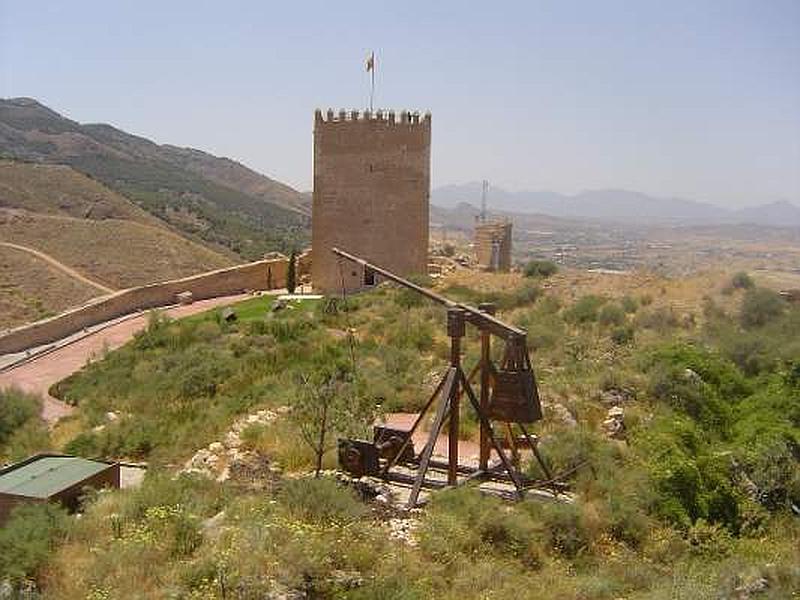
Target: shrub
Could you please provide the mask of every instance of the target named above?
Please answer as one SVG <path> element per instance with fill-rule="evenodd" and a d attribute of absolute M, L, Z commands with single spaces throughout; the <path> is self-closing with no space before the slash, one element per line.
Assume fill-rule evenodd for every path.
<path fill-rule="evenodd" d="M 504 504 L 497 498 L 484 496 L 477 490 L 471 488 L 444 489 L 433 496 L 420 530 L 421 544 L 424 551 L 445 564 L 453 564 L 482 550 L 491 551 L 502 557 L 514 557 L 531 569 L 540 566 L 541 558 L 538 545 L 539 529 L 530 515 L 514 506 Z"/>
<path fill-rule="evenodd" d="M 337 523 L 342 524 L 354 521 L 364 516 L 367 510 L 365 506 L 359 501 L 354 491 L 342 485 L 332 478 L 324 477 L 320 478 L 304 478 L 289 480 L 285 482 L 279 494 L 279 500 L 284 508 L 294 517 L 306 521 L 321 524 Z"/>
<path fill-rule="evenodd" d="M 657 308 L 639 312 L 636 319 L 637 326 L 648 329 L 651 329 L 660 332 L 665 332 L 670 329 L 677 327 L 678 323 L 677 317 L 671 309 L 660 307 Z"/>
<path fill-rule="evenodd" d="M 604 298 L 594 295 L 587 295 L 582 297 L 568 309 L 564 312 L 564 318 L 569 322 L 581 324 L 596 321 L 598 317 L 598 312 L 600 308 L 605 302 Z"/>
<path fill-rule="evenodd" d="M 548 260 L 530 260 L 524 267 L 524 275 L 528 277 L 547 278 L 557 273 L 558 269 L 557 265 L 553 262 Z"/>
<path fill-rule="evenodd" d="M 754 283 L 751 277 L 745 272 L 739 272 L 734 274 L 731 280 L 731 286 L 735 289 L 750 289 L 754 287 Z"/>
<path fill-rule="evenodd" d="M 565 333 L 565 327 L 562 319 L 556 314 L 537 312 L 528 320 L 518 324 L 527 330 L 527 338 L 529 347 L 534 350 L 539 350 L 556 347 L 563 338 Z"/>
<path fill-rule="evenodd" d="M 709 524 L 703 519 L 699 519 L 688 531 L 687 536 L 690 552 L 694 555 L 702 557 L 706 559 L 718 559 L 730 554 L 732 547 L 732 542 L 731 537 L 727 530 L 717 524 Z"/>
<path fill-rule="evenodd" d="M 41 399 L 36 396 L 12 388 L 0 391 L 0 446 L 4 445 L 15 430 L 19 428 L 29 421 L 38 419 L 41 409 Z"/>
<path fill-rule="evenodd" d="M 715 431 L 722 431 L 729 421 L 730 415 L 729 407 L 725 405 L 714 388 L 703 381 L 697 379 L 684 369 L 672 366 L 661 365 L 651 371 L 648 391 L 651 396 L 680 412 L 700 421 L 707 427 Z"/>
<path fill-rule="evenodd" d="M 636 312 L 638 308 L 638 304 L 636 300 L 632 297 L 626 294 L 620 301 L 622 307 L 625 312 L 630 314 Z"/>
<path fill-rule="evenodd" d="M 599 310 L 598 320 L 601 325 L 608 326 L 612 325 L 621 326 L 625 321 L 625 313 L 619 305 L 615 304 L 606 304 Z"/>
<path fill-rule="evenodd" d="M 5 448 L 5 453 L 12 461 L 21 460 L 31 455 L 51 449 L 51 443 L 48 429 L 45 422 L 38 418 L 29 420 L 15 430 L 8 439 Z"/>
<path fill-rule="evenodd" d="M 155 446 L 165 438 L 169 439 L 172 435 L 168 432 L 160 433 L 157 425 L 150 422 L 143 422 L 139 419 L 127 418 L 116 423 L 108 425 L 100 431 L 89 431 L 81 433 L 67 443 L 63 448 L 66 453 L 90 458 L 103 457 L 109 457 L 142 459 L 147 458 Z"/>
<path fill-rule="evenodd" d="M 785 308 L 785 303 L 779 294 L 771 290 L 764 288 L 748 289 L 744 296 L 740 310 L 740 321 L 743 326 L 749 328 L 763 326 L 780 316 L 783 312 Z"/>
<path fill-rule="evenodd" d="M 693 375 L 685 369 L 690 369 L 699 376 L 701 382 L 709 384 L 728 400 L 741 399 L 750 393 L 750 386 L 735 365 L 715 352 L 704 347 L 692 344 L 677 343 L 663 346 L 654 350 L 650 356 L 648 368 L 659 364 L 672 366 L 684 370 L 683 379 L 694 379 Z"/>
<path fill-rule="evenodd" d="M 625 345 L 633 341 L 634 337 L 634 331 L 633 327 L 629 326 L 622 326 L 614 329 L 611 333 L 611 338 L 614 343 L 618 345 Z"/>
<path fill-rule="evenodd" d="M 555 502 L 538 504 L 532 513 L 541 520 L 544 526 L 548 543 L 553 549 L 567 558 L 574 558 L 588 547 L 591 541 L 589 533 L 582 521 L 580 507 L 573 503 L 565 503 Z"/>
<path fill-rule="evenodd" d="M 403 349 L 412 349 L 416 351 L 428 351 L 433 347 L 434 339 L 434 329 L 430 321 L 421 319 L 410 315 L 408 318 L 402 318 L 388 328 L 386 332 L 386 338 L 389 345 Z"/>
<path fill-rule="evenodd" d="M 395 301 L 401 308 L 409 309 L 423 305 L 425 298 L 417 292 L 407 288 L 400 288 L 394 296 Z"/>
<path fill-rule="evenodd" d="M 455 300 L 476 306 L 481 303 L 488 302 L 495 303 L 498 310 L 508 310 L 533 303 L 542 292 L 537 286 L 531 283 L 526 283 L 520 287 L 506 292 L 495 291 L 487 292 L 476 290 L 464 285 L 449 285 L 443 292 L 448 296 Z"/>
<path fill-rule="evenodd" d="M 13 509 L 7 522 L 0 530 L 0 580 L 7 578 L 16 582 L 26 578 L 35 577 L 49 556 L 55 542 L 65 534 L 67 526 L 67 516 L 64 510 L 52 504 L 22 504 Z"/>

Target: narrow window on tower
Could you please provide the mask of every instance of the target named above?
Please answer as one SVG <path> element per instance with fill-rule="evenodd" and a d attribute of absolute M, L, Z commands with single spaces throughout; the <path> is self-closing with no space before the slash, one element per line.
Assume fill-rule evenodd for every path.
<path fill-rule="evenodd" d="M 371 269 L 364 267 L 364 286 L 374 286 L 376 283 L 375 272 Z"/>

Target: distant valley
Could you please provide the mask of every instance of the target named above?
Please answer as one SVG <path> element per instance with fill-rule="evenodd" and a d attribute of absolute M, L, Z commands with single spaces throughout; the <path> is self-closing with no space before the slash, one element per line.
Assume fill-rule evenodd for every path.
<path fill-rule="evenodd" d="M 800 227 L 800 207 L 784 200 L 738 210 L 731 210 L 707 203 L 678 198 L 656 197 L 634 191 L 620 190 L 601 190 L 585 191 L 575 195 L 567 195 L 549 191 L 532 191 L 510 192 L 498 187 L 491 187 L 488 196 L 489 205 L 492 210 L 518 213 L 539 214 L 562 218 L 585 219 L 635 224 L 694 225 L 748 224 L 784 227 Z M 444 186 L 432 190 L 431 199 L 433 204 L 443 208 L 453 208 L 462 203 L 469 203 L 479 207 L 481 200 L 481 183 L 475 182 L 466 184 Z"/>

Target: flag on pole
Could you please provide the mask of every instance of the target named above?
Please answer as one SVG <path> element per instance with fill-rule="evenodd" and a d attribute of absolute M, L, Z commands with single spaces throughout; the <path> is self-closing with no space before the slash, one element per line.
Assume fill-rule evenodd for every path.
<path fill-rule="evenodd" d="M 366 61 L 366 71 L 370 73 L 370 78 L 371 82 L 370 89 L 369 105 L 370 113 L 373 109 L 374 96 L 375 86 L 375 56 L 374 51 L 371 51 Z"/>

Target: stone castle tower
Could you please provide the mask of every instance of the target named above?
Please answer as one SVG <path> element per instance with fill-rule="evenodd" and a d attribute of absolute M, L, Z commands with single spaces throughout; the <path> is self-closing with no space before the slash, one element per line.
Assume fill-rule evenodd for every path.
<path fill-rule="evenodd" d="M 405 112 L 337 112 L 316 110 L 314 129 L 314 173 L 312 219 L 312 282 L 315 290 L 331 293 L 342 292 L 342 278 L 348 292 L 377 284 L 375 275 L 347 261 L 341 261 L 329 249 L 338 247 L 404 276 L 426 273 L 428 257 L 431 115 Z"/>
<path fill-rule="evenodd" d="M 476 220 L 474 241 L 475 245 L 476 256 L 479 266 L 486 270 L 496 272 L 508 272 L 511 267 L 512 237 L 512 224 L 508 221 L 480 221 Z"/>

